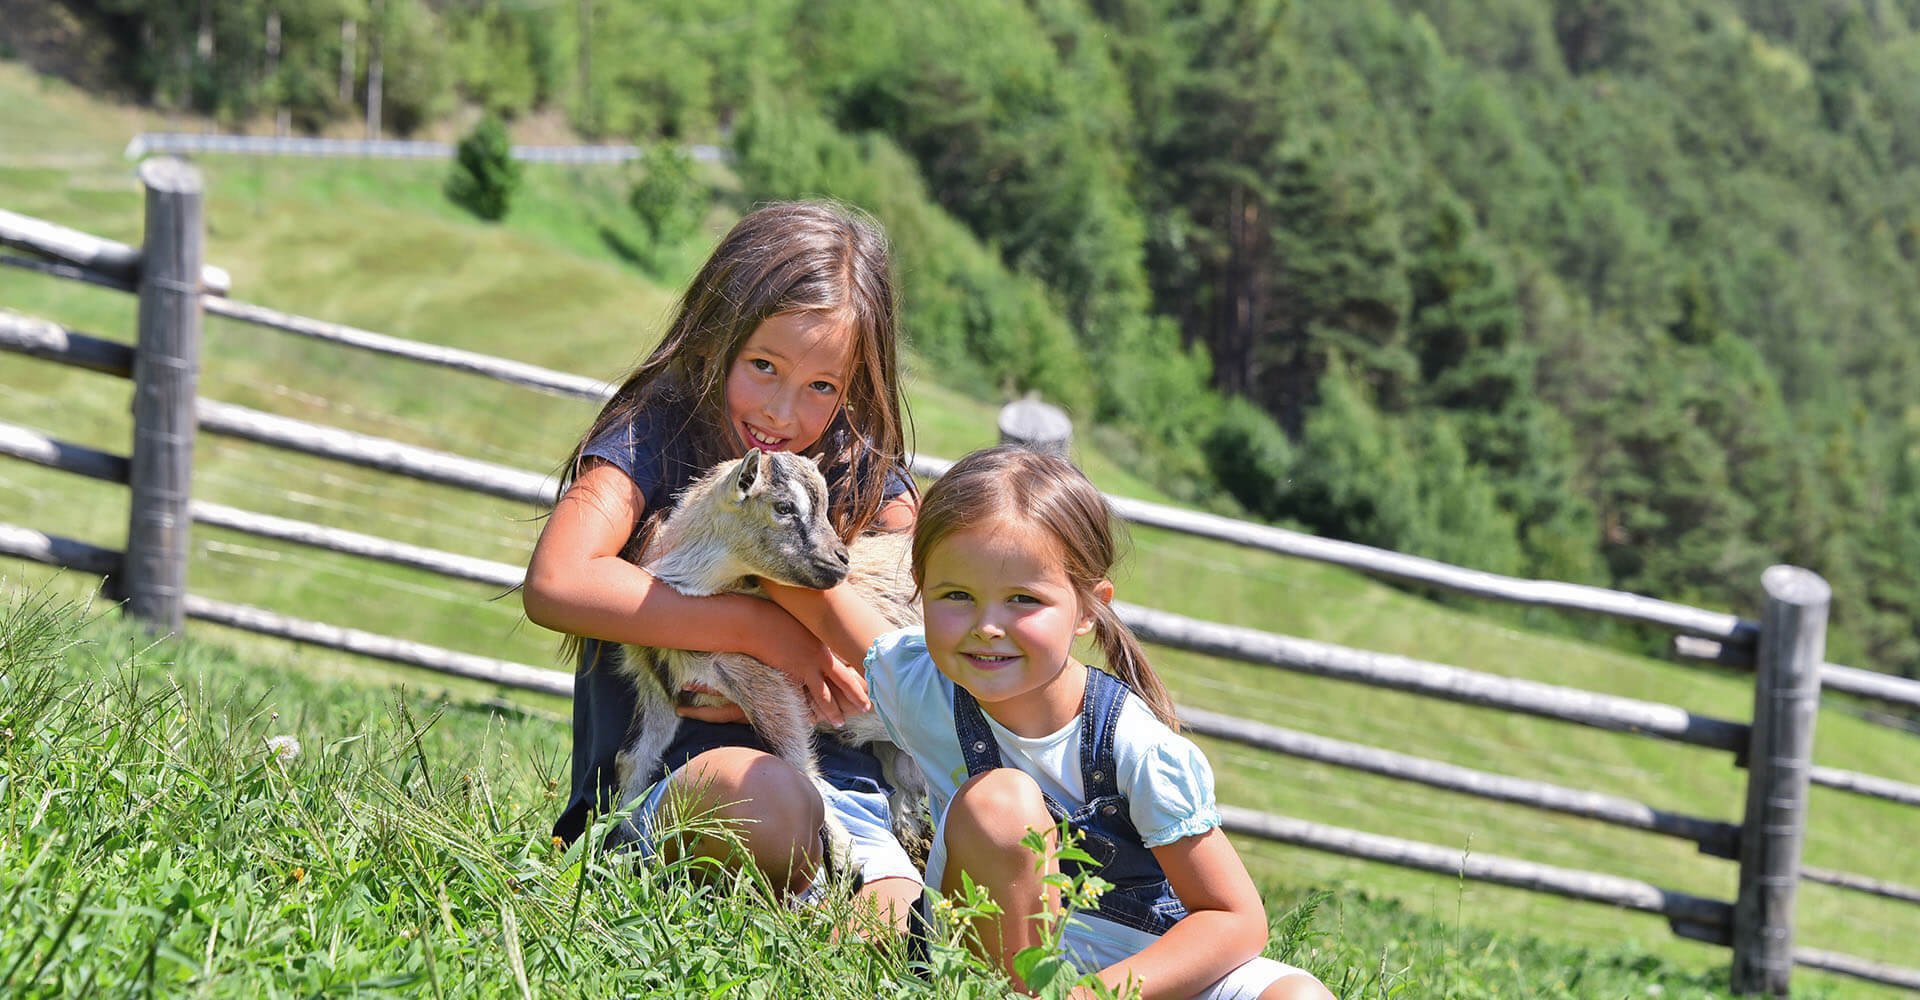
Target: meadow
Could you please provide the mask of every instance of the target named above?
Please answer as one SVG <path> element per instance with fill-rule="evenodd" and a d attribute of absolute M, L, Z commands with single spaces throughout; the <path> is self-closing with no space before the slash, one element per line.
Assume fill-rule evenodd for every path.
<path fill-rule="evenodd" d="M 193 625 L 190 643 L 145 649 L 109 622 L 85 626 L 81 646 L 66 643 L 89 581 L 8 564 L 8 698 L 25 697 L 24 671 L 45 670 L 32 728 L 10 724 L 4 871 L 21 873 L 0 965 L 67 969 L 61 922 L 120 940 L 124 957 L 71 961 L 75 976 L 166 963 L 170 984 L 213 991 L 213 970 L 264 967 L 262 990 L 412 989 L 438 981 L 514 993 L 523 973 L 551 992 L 637 990 L 625 976 L 647 952 L 632 927 L 664 918 L 730 921 L 712 940 L 761 942 L 714 954 L 752 957 L 712 972 L 711 987 L 801 946 L 824 955 L 814 925 L 766 929 L 757 910 L 690 907 L 649 880 L 597 879 L 593 925 L 559 920 L 594 860 L 547 854 L 553 780 L 564 781 L 565 704 Z M 656 334 L 699 247 L 649 273 L 634 265 L 619 170 L 536 168 L 504 225 L 482 226 L 444 201 L 437 165 L 205 159 L 208 180 L 208 258 L 233 272 L 235 299 L 609 379 L 636 360 Z M 1726 951 L 1676 939 L 1652 918 L 1242 840 L 1290 954 L 1351 996 L 1706 996 L 1723 989 Z M 1119 595 L 1180 613 L 1745 718 L 1751 686 L 1742 676 L 1636 656 L 1566 634 L 1586 627 L 1433 602 L 1348 572 L 1139 529 Z M 1180 702 L 1477 767 L 1642 798 L 1664 807 L 1737 820 L 1742 778 L 1725 756 L 1163 651 L 1157 660 Z M 201 395 L 536 470 L 555 470 L 592 413 L 589 407 L 209 319 Z M 1483 852 L 1622 874 L 1705 896 L 1732 898 L 1733 866 L 1678 844 L 1209 742 L 1225 802 Z M 523 621 L 516 596 L 198 529 L 190 581 L 196 593 L 513 660 L 554 666 L 557 638 Z M 539 524 L 536 511 L 203 436 L 196 496 L 507 562 L 522 562 Z M 0 62 L 0 207 L 137 243 L 140 195 L 119 147 L 153 118 L 100 103 Z M 128 389 L 110 379 L 0 355 L 0 419 L 124 453 Z M 1816 789 L 1807 863 L 1920 884 L 1913 811 Z M 0 466 L 0 506 L 7 521 L 111 546 L 125 537 L 122 490 L 13 464 Z M 1920 913 L 1810 884 L 1801 891 L 1800 943 L 1911 964 Z M 918 449 L 947 458 L 992 441 L 999 387 L 943 384 L 908 359 Z M 133 335 L 130 297 L 0 271 L 0 306 L 122 341 Z M 1920 781 L 1914 737 L 1868 724 L 1834 705 L 1819 719 L 1819 763 Z M 294 797 L 316 812 L 254 849 L 225 821 L 196 827 L 186 815 L 235 817 Z M 1162 500 L 1096 432 L 1082 434 L 1078 457 L 1109 493 Z M 276 778 L 257 753 L 268 735 L 296 736 L 314 755 Z M 107 853 L 117 817 L 175 806 L 140 824 L 152 845 Z M 358 820 L 369 864 L 356 868 L 324 834 Z M 1799 972 L 1799 986 L 1840 996 L 1883 995 L 1858 983 Z M 226 883 L 243 886 L 244 917 L 194 906 Z M 710 232 L 741 209 L 719 173 Z M 821 959 L 828 983 L 867 959 L 852 951 Z M 147 780 L 108 789 L 81 778 L 116 768 Z M 268 929 L 251 943 L 221 937 L 237 918 Z M 478 776 L 480 791 L 454 802 L 452 775 Z M 321 902 L 291 870 L 328 873 Z M 72 844 L 106 837 L 87 851 L 52 850 L 54 828 Z M 511 879 L 541 901 L 516 911 Z M 510 921 L 527 937 L 504 948 Z"/>

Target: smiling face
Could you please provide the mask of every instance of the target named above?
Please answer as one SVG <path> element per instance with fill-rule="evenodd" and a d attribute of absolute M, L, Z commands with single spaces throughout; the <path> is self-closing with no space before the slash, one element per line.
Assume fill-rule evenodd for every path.
<path fill-rule="evenodd" d="M 815 445 L 839 410 L 852 366 L 854 335 L 843 317 L 830 313 L 803 312 L 779 314 L 763 321 L 746 340 L 728 368 L 725 390 L 729 426 L 742 453 L 751 448 L 772 451 L 800 451 Z"/>
<path fill-rule="evenodd" d="M 968 691 L 995 720 L 1022 736 L 1039 737 L 1068 725 L 1080 710 L 1087 668 L 1070 655 L 1075 638 L 1093 629 L 1092 609 L 1084 607 L 1055 553 L 1056 541 L 1030 526 L 1000 517 L 940 539 L 926 554 L 923 593 L 925 629 L 929 650 L 940 672 Z M 1109 597 L 1112 585 L 1104 581 L 1096 588 L 1097 600 Z"/>

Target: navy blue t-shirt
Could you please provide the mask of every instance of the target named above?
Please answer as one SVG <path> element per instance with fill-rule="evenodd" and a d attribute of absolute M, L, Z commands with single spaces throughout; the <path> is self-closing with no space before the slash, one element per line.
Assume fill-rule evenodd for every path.
<path fill-rule="evenodd" d="M 613 809 L 618 791 L 614 757 L 630 740 L 637 696 L 631 682 L 615 669 L 620 644 L 587 638 L 576 667 L 573 721 L 572 788 L 568 803 L 552 832 L 570 843 L 582 833 L 594 813 Z M 612 427 L 588 443 L 581 456 L 605 460 L 624 472 L 639 489 L 650 511 L 676 503 L 680 493 L 705 469 L 697 465 L 693 447 L 694 428 L 680 415 L 665 410 L 641 411 L 628 425 Z M 743 746 L 771 752 L 754 728 L 744 723 L 717 724 L 682 718 L 674 739 L 664 754 L 657 778 L 707 750 L 723 746 Z M 878 762 L 868 750 L 848 748 L 835 739 L 815 740 L 823 771 L 834 783 L 869 789 L 883 786 Z M 911 484 L 902 468 L 889 476 L 885 494 L 888 500 L 905 492 Z M 846 475 L 846 464 L 827 469 L 830 490 Z M 838 420 L 829 435 L 851 433 Z"/>

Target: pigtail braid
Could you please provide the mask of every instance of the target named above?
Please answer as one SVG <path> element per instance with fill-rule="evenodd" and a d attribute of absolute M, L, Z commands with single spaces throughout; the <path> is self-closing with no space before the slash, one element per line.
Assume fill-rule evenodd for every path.
<path fill-rule="evenodd" d="M 1120 618 L 1110 603 L 1103 601 L 1094 601 L 1094 635 L 1104 654 L 1109 671 L 1125 683 L 1152 711 L 1154 715 L 1177 734 L 1181 728 L 1170 694 L 1151 666 L 1141 644 L 1131 630 Z"/>

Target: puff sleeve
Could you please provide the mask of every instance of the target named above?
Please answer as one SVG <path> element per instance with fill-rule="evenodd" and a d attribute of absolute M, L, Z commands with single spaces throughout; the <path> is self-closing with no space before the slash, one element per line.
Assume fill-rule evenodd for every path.
<path fill-rule="evenodd" d="M 1146 847 L 1155 848 L 1203 833 L 1220 825 L 1211 766 L 1200 749 L 1188 740 L 1170 731 L 1144 748 L 1125 788 L 1131 818 Z"/>

